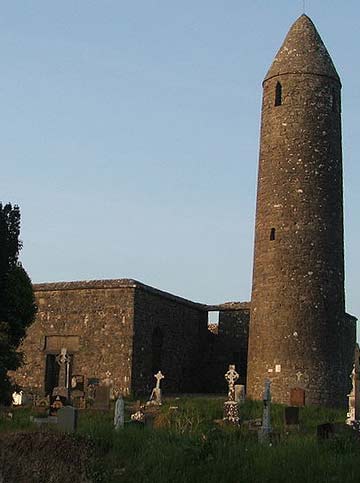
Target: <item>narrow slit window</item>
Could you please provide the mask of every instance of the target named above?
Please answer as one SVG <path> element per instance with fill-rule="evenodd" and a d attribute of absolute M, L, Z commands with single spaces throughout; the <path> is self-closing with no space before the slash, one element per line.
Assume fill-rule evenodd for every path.
<path fill-rule="evenodd" d="M 277 82 L 275 90 L 275 106 L 280 106 L 282 103 L 282 85 L 279 83 L 281 82 Z"/>
<path fill-rule="evenodd" d="M 274 241 L 275 239 L 275 228 L 271 228 L 270 235 L 270 241 Z"/>

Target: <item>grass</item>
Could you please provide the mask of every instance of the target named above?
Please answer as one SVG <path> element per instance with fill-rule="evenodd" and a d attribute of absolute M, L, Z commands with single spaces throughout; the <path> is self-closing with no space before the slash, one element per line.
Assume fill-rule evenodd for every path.
<path fill-rule="evenodd" d="M 137 482 L 175 483 L 202 482 L 213 483 L 252 482 L 360 482 L 360 442 L 345 436 L 319 443 L 316 438 L 316 425 L 326 422 L 344 422 L 346 411 L 312 407 L 301 408 L 301 430 L 297 433 L 286 434 L 283 425 L 283 406 L 272 404 L 272 421 L 274 428 L 282 434 L 280 443 L 274 446 L 258 444 L 256 432 L 215 424 L 214 420 L 222 418 L 222 398 L 181 398 L 167 400 L 155 422 L 154 428 L 126 425 L 124 429 L 116 432 L 112 429 L 112 414 L 85 410 L 80 413 L 77 438 L 91 438 L 97 449 L 98 457 L 90 463 L 89 474 L 93 482 Z M 18 428 L 30 428 L 29 410 L 16 410 L 14 421 L 0 422 L 0 431 Z M 262 417 L 262 403 L 247 401 L 240 409 L 242 420 Z M 178 406 L 177 410 L 169 410 L 170 406 Z"/>

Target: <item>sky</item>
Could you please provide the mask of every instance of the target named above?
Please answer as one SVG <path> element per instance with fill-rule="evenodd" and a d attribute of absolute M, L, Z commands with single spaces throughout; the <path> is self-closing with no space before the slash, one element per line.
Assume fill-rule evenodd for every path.
<path fill-rule="evenodd" d="M 253 0 L 249 1 L 173 0 L 100 0 L 24 1 L 1 2 L 0 31 L 0 156 L 1 162 L 0 201 L 19 204 L 21 210 L 23 247 L 21 259 L 33 282 L 40 282 L 116 278 L 132 278 L 195 301 L 213 304 L 250 298 L 262 80 L 292 23 L 302 14 L 302 0 Z M 360 5 L 359 1 L 306 0 L 306 11 L 318 28 L 342 79 L 346 273 L 347 311 L 360 316 L 360 218 L 358 214 L 360 165 L 358 158 L 360 131 L 360 58 L 358 54 Z"/>

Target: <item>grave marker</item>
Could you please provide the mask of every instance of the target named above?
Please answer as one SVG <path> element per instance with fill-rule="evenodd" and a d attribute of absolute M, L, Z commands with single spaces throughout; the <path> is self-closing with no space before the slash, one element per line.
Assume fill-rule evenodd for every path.
<path fill-rule="evenodd" d="M 58 410 L 57 415 L 58 430 L 65 432 L 75 432 L 77 425 L 77 410 L 71 406 L 64 406 Z"/>
<path fill-rule="evenodd" d="M 162 397 L 160 385 L 161 380 L 165 378 L 165 376 L 160 372 L 162 371 L 157 371 L 159 372 L 153 376 L 156 378 L 156 386 L 153 388 L 149 401 L 145 404 L 150 405 L 156 405 L 160 406 L 162 403 Z"/>
<path fill-rule="evenodd" d="M 115 407 L 114 422 L 114 426 L 115 430 L 118 430 L 124 427 L 124 401 L 122 397 L 123 396 L 119 396 L 116 402 Z"/>
<path fill-rule="evenodd" d="M 108 386 L 100 386 L 100 385 L 96 387 L 95 392 L 94 402 L 92 407 L 95 409 L 100 410 L 109 410 L 110 406 L 110 387 Z"/>
<path fill-rule="evenodd" d="M 284 412 L 285 426 L 289 427 L 298 427 L 299 425 L 299 407 L 295 407 L 291 406 L 289 407 L 285 407 Z"/>
<path fill-rule="evenodd" d="M 229 422 L 233 424 L 239 424 L 238 403 L 235 399 L 235 382 L 238 380 L 239 376 L 235 369 L 235 365 L 229 365 L 229 369 L 226 373 L 224 377 L 228 383 L 228 400 L 224 404 L 224 415 L 223 420 Z"/>
<path fill-rule="evenodd" d="M 271 420 L 271 414 L 270 410 L 271 404 L 271 389 L 270 391 L 271 381 L 267 379 L 265 381 L 265 388 L 263 396 L 263 411 L 262 426 L 258 434 L 260 442 L 267 442 L 270 440 L 272 431 Z"/>

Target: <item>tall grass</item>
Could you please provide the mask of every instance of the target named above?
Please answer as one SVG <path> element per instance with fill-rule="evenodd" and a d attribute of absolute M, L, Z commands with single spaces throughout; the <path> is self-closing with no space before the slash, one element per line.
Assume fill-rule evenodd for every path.
<path fill-rule="evenodd" d="M 284 431 L 283 406 L 272 405 L 272 419 L 274 428 L 282 434 L 279 444 L 272 446 L 258 444 L 256 432 L 221 425 L 213 421 L 221 420 L 223 400 L 218 398 L 181 398 L 166 401 L 155 421 L 154 429 L 129 424 L 122 430 L 115 432 L 112 427 L 112 414 L 86 410 L 80 413 L 78 435 L 89 437 L 97 449 L 97 457 L 89 463 L 89 474 L 92 482 L 115 482 L 198 483 L 272 482 L 276 483 L 317 482 L 360 482 L 360 442 L 346 436 L 320 443 L 316 440 L 316 424 L 333 421 L 345 421 L 345 411 L 311 407 L 301 408 L 301 431 L 289 434 Z M 262 417 L 262 403 L 248 401 L 239 408 L 242 421 Z"/>

